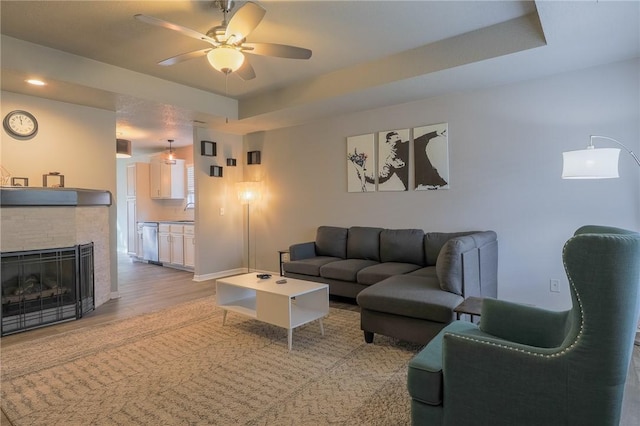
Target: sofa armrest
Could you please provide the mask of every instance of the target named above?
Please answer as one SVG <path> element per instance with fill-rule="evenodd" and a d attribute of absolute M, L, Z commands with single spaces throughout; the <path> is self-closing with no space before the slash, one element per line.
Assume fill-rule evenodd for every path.
<path fill-rule="evenodd" d="M 551 311 L 496 299 L 484 299 L 482 308 L 480 329 L 486 333 L 503 339 L 521 344 L 542 348 L 549 348 L 561 346 L 567 331 L 568 311 Z"/>
<path fill-rule="evenodd" d="M 291 245 L 289 249 L 289 256 L 291 261 L 293 261 L 316 257 L 315 242 L 311 241 L 312 242 L 299 243 Z"/>

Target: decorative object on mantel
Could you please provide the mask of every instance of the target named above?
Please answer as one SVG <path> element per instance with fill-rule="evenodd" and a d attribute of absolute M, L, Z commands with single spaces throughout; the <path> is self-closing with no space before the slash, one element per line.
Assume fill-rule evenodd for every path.
<path fill-rule="evenodd" d="M 563 164 L 562 179 L 596 179 L 619 178 L 618 168 L 620 148 L 602 148 L 596 149 L 593 143 L 593 138 L 598 138 L 608 140 L 616 143 L 632 156 L 636 163 L 640 166 L 640 159 L 630 149 L 620 142 L 615 139 L 605 136 L 591 135 L 589 144 L 585 149 L 563 152 Z"/>
<path fill-rule="evenodd" d="M 376 162 L 375 151 L 375 134 L 366 134 L 364 135 L 353 136 L 347 138 L 347 180 L 348 192 L 375 192 L 375 173 L 374 171 Z"/>
<path fill-rule="evenodd" d="M 379 161 L 377 173 L 377 191 L 407 191 L 409 187 L 409 129 L 403 129 L 401 130 L 391 130 L 383 131 L 378 133 L 378 155 Z"/>
<path fill-rule="evenodd" d="M 174 152 L 172 148 L 172 144 L 174 141 L 173 139 L 169 139 L 168 142 L 169 143 L 169 147 L 167 151 L 166 150 L 166 155 L 164 161 L 165 164 L 169 164 L 171 165 L 176 164 L 176 160 Z"/>
<path fill-rule="evenodd" d="M 215 142 L 202 140 L 201 143 L 201 155 L 204 156 L 216 156 L 217 154 L 217 145 Z"/>
<path fill-rule="evenodd" d="M 428 190 L 449 189 L 449 169 L 448 146 L 448 122 L 415 128 L 413 130 L 414 145 L 415 177 L 415 190 Z"/>
<path fill-rule="evenodd" d="M 131 142 L 130 140 L 122 139 L 116 139 L 116 158 L 130 158 L 131 156 Z"/>
<path fill-rule="evenodd" d="M 261 164 L 261 152 L 259 151 L 248 151 L 247 154 L 247 164 L 250 165 Z"/>
<path fill-rule="evenodd" d="M 34 115 L 26 111 L 20 110 L 15 110 L 8 113 L 3 120 L 3 126 L 6 132 L 13 138 L 21 140 L 27 140 L 33 138 L 36 134 L 38 130 L 38 122 Z"/>
<path fill-rule="evenodd" d="M 223 177 L 223 167 L 221 166 L 212 165 L 211 167 L 210 165 L 210 176 L 215 177 Z"/>
<path fill-rule="evenodd" d="M 234 167 L 236 167 L 237 163 L 236 159 L 234 158 L 227 158 L 226 162 L 227 166 Z"/>
<path fill-rule="evenodd" d="M 0 165 L 0 168 L 1 186 L 9 186 L 10 182 L 11 174 L 5 167 Z"/>
<path fill-rule="evenodd" d="M 49 172 L 48 174 L 44 174 L 43 177 L 43 187 L 59 188 L 63 188 L 64 186 L 64 175 L 63 175 L 58 172 Z M 49 178 L 53 178 L 52 180 L 58 181 L 54 183 L 49 183 Z"/>
<path fill-rule="evenodd" d="M 29 179 L 24 177 L 11 177 L 11 186 L 16 187 L 28 187 L 29 185 Z"/>

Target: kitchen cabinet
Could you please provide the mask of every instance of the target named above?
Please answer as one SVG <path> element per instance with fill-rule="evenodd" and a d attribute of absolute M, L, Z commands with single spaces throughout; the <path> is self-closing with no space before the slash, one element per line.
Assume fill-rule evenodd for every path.
<path fill-rule="evenodd" d="M 149 163 L 132 163 L 127 165 L 126 198 L 127 208 L 126 225 L 127 235 L 126 239 L 127 243 L 127 252 L 129 256 L 141 258 L 140 254 L 143 250 L 140 246 L 140 240 L 137 227 L 138 223 L 149 219 L 153 208 L 150 197 L 147 195 L 149 192 Z"/>
<path fill-rule="evenodd" d="M 184 266 L 184 248 L 183 225 L 160 223 L 158 236 L 159 242 L 159 261 L 164 264 L 179 266 Z"/>
<path fill-rule="evenodd" d="M 151 160 L 150 167 L 150 197 L 153 199 L 185 199 L 185 160 L 179 159 L 175 160 L 176 164 L 166 164 L 163 159 L 157 158 Z"/>
<path fill-rule="evenodd" d="M 159 262 L 165 264 L 171 263 L 171 247 L 170 224 L 160 224 L 159 227 L 158 238 L 159 242 L 158 246 L 159 256 Z"/>
<path fill-rule="evenodd" d="M 127 252 L 129 256 L 137 256 L 138 250 L 137 220 L 136 211 L 136 198 L 127 198 L 126 205 L 127 203 Z"/>
<path fill-rule="evenodd" d="M 185 225 L 183 233 L 184 253 L 184 266 L 192 268 L 195 266 L 195 230 L 193 225 Z"/>

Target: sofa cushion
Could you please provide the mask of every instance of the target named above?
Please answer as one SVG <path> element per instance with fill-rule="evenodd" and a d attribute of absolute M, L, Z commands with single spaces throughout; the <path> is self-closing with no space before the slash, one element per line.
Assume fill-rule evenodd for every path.
<path fill-rule="evenodd" d="M 451 292 L 461 295 L 463 294 L 463 278 L 462 253 L 475 248 L 476 246 L 474 239 L 469 236 L 464 236 L 451 239 L 444 244 L 437 259 L 436 268 L 437 275 L 442 289 Z"/>
<path fill-rule="evenodd" d="M 421 266 L 425 266 L 424 255 L 424 231 L 416 229 L 397 229 L 399 230 L 383 229 L 380 234 L 380 258 L 381 262 L 388 262 L 409 263 Z"/>
<path fill-rule="evenodd" d="M 369 260 L 380 261 L 380 234 L 383 228 L 365 227 L 359 227 L 356 226 L 349 228 L 347 242 L 347 259 L 365 259 Z"/>
<path fill-rule="evenodd" d="M 431 405 L 438 405 L 442 404 L 443 395 L 442 354 L 443 337 L 446 332 L 460 332 L 476 329 L 475 325 L 469 322 L 463 321 L 455 321 L 446 327 L 428 343 L 428 345 L 417 354 L 409 363 L 408 367 L 407 386 L 410 396 L 415 400 Z"/>
<path fill-rule="evenodd" d="M 337 257 L 321 256 L 311 258 L 287 262 L 282 265 L 285 272 L 315 276 L 320 276 L 320 267 L 328 263 L 343 260 Z"/>
<path fill-rule="evenodd" d="M 408 275 L 412 275 L 424 277 L 437 277 L 436 267 L 434 266 L 427 266 L 408 273 Z"/>
<path fill-rule="evenodd" d="M 461 296 L 442 290 L 438 282 L 437 278 L 433 278 L 408 275 L 396 275 L 368 287 L 361 291 L 357 297 L 357 302 L 362 308 L 392 314 L 444 323 L 450 323 L 454 318 L 453 309 L 465 299 Z"/>
<path fill-rule="evenodd" d="M 347 259 L 345 260 L 341 260 L 329 263 L 320 267 L 320 277 L 352 282 L 356 282 L 358 271 L 366 267 L 379 263 L 373 260 L 357 259 Z"/>
<path fill-rule="evenodd" d="M 404 274 L 419 269 L 418 265 L 406 263 L 385 262 L 366 267 L 359 271 L 357 275 L 357 282 L 366 285 L 371 285 L 395 275 Z"/>
<path fill-rule="evenodd" d="M 470 231 L 466 232 L 452 232 L 448 233 L 436 232 L 427 232 L 424 239 L 426 263 L 427 266 L 435 266 L 441 249 L 448 240 L 461 236 L 471 235 L 477 231 Z"/>
<path fill-rule="evenodd" d="M 346 256 L 347 228 L 328 226 L 320 226 L 317 230 L 316 238 L 315 242 L 316 246 L 316 254 L 319 256 L 323 256 L 336 257 L 344 259 Z"/>

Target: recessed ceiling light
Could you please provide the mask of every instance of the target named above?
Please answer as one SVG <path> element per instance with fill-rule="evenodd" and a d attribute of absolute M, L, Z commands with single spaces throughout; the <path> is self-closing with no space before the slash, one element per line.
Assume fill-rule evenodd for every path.
<path fill-rule="evenodd" d="M 29 79 L 25 81 L 27 82 L 27 83 L 38 86 L 42 86 L 46 85 L 46 83 L 40 80 L 34 79 Z"/>

